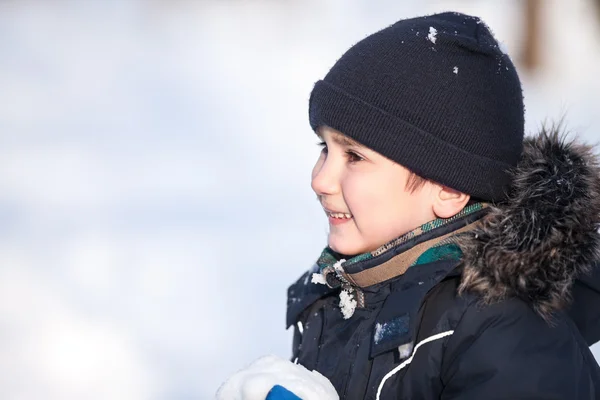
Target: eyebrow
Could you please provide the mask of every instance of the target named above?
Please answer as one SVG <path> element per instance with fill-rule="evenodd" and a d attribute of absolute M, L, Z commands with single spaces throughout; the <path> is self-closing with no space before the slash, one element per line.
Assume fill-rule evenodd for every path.
<path fill-rule="evenodd" d="M 352 146 L 357 147 L 365 147 L 356 141 L 342 134 L 336 133 L 332 133 L 331 135 L 331 139 L 337 144 L 341 146 L 345 146 L 350 147 Z M 318 136 L 322 139 L 323 139 L 322 133 L 318 132 Z"/>
<path fill-rule="evenodd" d="M 332 140 L 336 143 L 342 146 L 350 146 L 363 147 L 359 143 L 345 136 L 341 135 L 332 135 Z"/>

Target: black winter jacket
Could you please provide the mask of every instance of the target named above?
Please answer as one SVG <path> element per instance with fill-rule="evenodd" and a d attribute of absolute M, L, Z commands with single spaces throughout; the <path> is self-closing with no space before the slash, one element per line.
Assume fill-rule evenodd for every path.
<path fill-rule="evenodd" d="M 295 328 L 293 355 L 295 361 L 328 377 L 342 399 L 600 399 L 600 370 L 588 346 L 600 339 L 600 274 L 591 261 L 598 259 L 600 208 L 600 176 L 596 161 L 588 148 L 564 141 L 556 132 L 542 132 L 538 137 L 526 140 L 522 160 L 515 174 L 513 187 L 506 204 L 464 213 L 432 229 L 389 244 L 365 258 L 337 263 L 336 267 L 319 263 L 288 289 L 287 325 Z M 347 303 L 340 308 L 340 295 L 344 292 L 352 297 L 357 309 L 348 311 Z M 313 283 L 313 273 L 323 277 L 327 284 Z M 453 246 L 460 249 L 458 256 L 452 252 Z"/>

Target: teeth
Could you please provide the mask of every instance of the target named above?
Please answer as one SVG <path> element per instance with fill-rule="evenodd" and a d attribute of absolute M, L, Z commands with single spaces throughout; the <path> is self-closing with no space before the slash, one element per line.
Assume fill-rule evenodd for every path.
<path fill-rule="evenodd" d="M 352 215 L 348 213 L 328 213 L 329 215 L 330 216 L 334 218 L 344 219 L 348 219 L 352 218 Z"/>

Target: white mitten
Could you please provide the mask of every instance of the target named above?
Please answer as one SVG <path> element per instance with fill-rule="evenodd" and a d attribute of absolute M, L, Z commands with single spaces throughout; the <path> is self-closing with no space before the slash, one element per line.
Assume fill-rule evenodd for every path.
<path fill-rule="evenodd" d="M 264 400 L 271 389 L 276 385 L 282 386 L 304 400 L 339 400 L 339 397 L 330 381 L 322 375 L 316 371 L 310 371 L 302 366 L 275 356 L 266 356 L 257 360 L 247 367 L 231 376 L 219 389 L 216 395 L 216 400 Z"/>

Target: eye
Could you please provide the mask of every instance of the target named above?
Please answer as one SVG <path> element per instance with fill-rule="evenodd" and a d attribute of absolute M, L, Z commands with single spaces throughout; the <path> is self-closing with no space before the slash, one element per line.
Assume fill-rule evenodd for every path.
<path fill-rule="evenodd" d="M 329 153 L 328 152 L 328 150 L 326 142 L 323 141 L 318 143 L 318 146 L 321 147 L 321 152 L 325 154 Z"/>
<path fill-rule="evenodd" d="M 363 160 L 365 159 L 353 151 L 349 150 L 347 150 L 346 153 L 349 162 L 352 163 L 358 162 Z"/>

